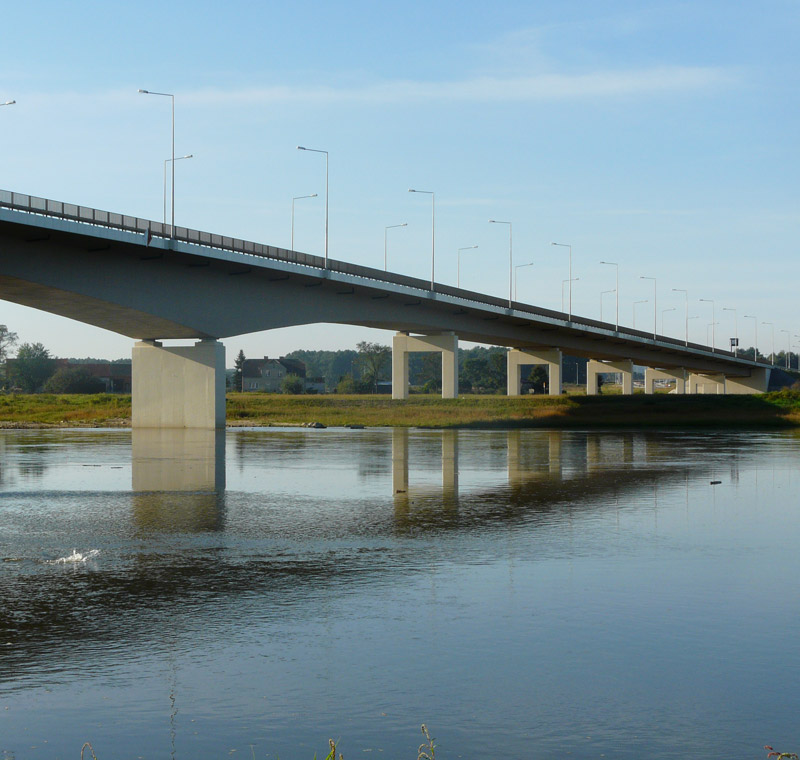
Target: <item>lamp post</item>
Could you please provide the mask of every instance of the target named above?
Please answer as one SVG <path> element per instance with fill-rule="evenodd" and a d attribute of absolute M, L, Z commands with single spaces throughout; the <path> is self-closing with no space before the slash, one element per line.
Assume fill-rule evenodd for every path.
<path fill-rule="evenodd" d="M 517 301 L 517 281 L 518 269 L 526 267 L 533 266 L 534 262 L 528 262 L 530 263 L 519 265 L 514 266 L 514 300 Z"/>
<path fill-rule="evenodd" d="M 781 329 L 780 332 L 787 333 L 787 342 L 786 365 L 787 371 L 790 367 L 791 340 L 791 332 L 785 329 Z"/>
<path fill-rule="evenodd" d="M 723 307 L 723 311 L 734 311 L 735 326 L 735 330 L 734 335 L 735 339 L 734 352 L 734 357 L 738 356 L 738 317 L 736 308 Z"/>
<path fill-rule="evenodd" d="M 460 287 L 460 255 L 462 251 L 467 250 L 476 249 L 480 246 L 476 245 L 464 247 L 458 249 L 457 256 L 457 287 L 461 288 Z"/>
<path fill-rule="evenodd" d="M 676 307 L 672 307 L 667 309 L 662 309 L 662 335 L 665 335 L 664 326 L 664 317 L 665 313 L 676 310 Z"/>
<path fill-rule="evenodd" d="M 616 313 L 615 326 L 617 333 L 619 330 L 619 267 L 618 263 L 604 261 L 600 261 L 599 264 L 615 266 L 616 272 L 616 280 L 614 293 L 616 291 Z M 602 310 L 602 298 L 601 300 L 601 312 Z"/>
<path fill-rule="evenodd" d="M 561 310 L 563 314 L 565 307 L 565 302 L 564 285 L 570 282 L 570 293 L 571 291 L 571 283 L 575 281 L 579 281 L 580 278 L 575 278 L 571 279 L 566 279 L 562 280 L 561 299 Z"/>
<path fill-rule="evenodd" d="M 717 322 L 707 323 L 707 328 L 706 345 L 708 345 L 709 337 L 709 331 L 711 331 L 712 337 L 712 342 L 713 340 L 714 332 L 715 332 L 714 328 L 718 323 Z"/>
<path fill-rule="evenodd" d="M 699 299 L 700 302 L 708 302 L 712 304 L 712 321 L 711 325 L 712 329 L 712 352 L 715 352 L 715 327 L 716 323 L 715 318 L 715 304 L 713 299 Z"/>
<path fill-rule="evenodd" d="M 172 164 L 171 181 L 171 237 L 174 237 L 175 221 L 175 98 L 174 94 L 151 91 L 139 88 L 138 92 L 142 94 L 147 94 L 168 97 L 171 99 L 171 111 L 172 117 L 171 121 L 172 127 L 172 143 L 171 160 Z"/>
<path fill-rule="evenodd" d="M 600 292 L 600 321 L 603 322 L 603 296 L 612 293 L 617 292 L 613 289 L 608 290 Z"/>
<path fill-rule="evenodd" d="M 164 160 L 163 185 L 164 185 L 163 198 L 163 224 L 166 225 L 167 187 L 167 163 L 173 162 L 179 160 L 194 158 L 193 154 L 189 154 L 184 156 L 173 158 L 175 159 L 169 158 Z"/>
<path fill-rule="evenodd" d="M 688 322 L 689 318 L 688 313 L 688 292 L 686 289 L 672 288 L 672 292 L 684 292 L 685 296 L 685 343 L 688 347 Z"/>
<path fill-rule="evenodd" d="M 296 196 L 292 198 L 291 211 L 291 245 L 290 249 L 294 252 L 294 230 L 295 208 L 295 201 L 301 199 L 305 199 L 318 197 L 317 193 L 312 194 L 300 196 Z"/>
<path fill-rule="evenodd" d="M 490 218 L 489 223 L 507 224 L 509 227 L 509 308 L 512 308 L 513 298 L 512 299 L 513 292 L 513 265 L 512 242 L 512 223 L 509 221 L 502 221 L 491 219 Z"/>
<path fill-rule="evenodd" d="M 413 193 L 430 194 L 432 201 L 432 262 L 431 285 L 431 290 L 434 291 L 435 277 L 435 195 L 434 191 L 426 191 L 413 189 L 409 189 L 408 192 Z"/>
<path fill-rule="evenodd" d="M 744 318 L 752 318 L 754 321 L 754 362 L 758 362 L 758 328 L 757 330 L 758 322 L 757 317 L 752 315 L 744 315 Z"/>
<path fill-rule="evenodd" d="M 655 277 L 645 276 L 640 276 L 640 279 L 647 279 L 653 281 L 654 295 L 654 322 L 653 333 L 654 341 L 657 337 L 657 300 L 656 291 L 657 281 Z"/>
<path fill-rule="evenodd" d="M 633 329 L 637 328 L 636 327 L 636 305 L 644 303 L 648 303 L 648 299 L 644 299 L 644 300 L 635 301 L 633 304 Z"/>
<path fill-rule="evenodd" d="M 401 224 L 390 225 L 385 227 L 384 238 L 384 270 L 388 272 L 388 258 L 387 254 L 388 248 L 387 238 L 388 230 L 394 228 L 407 227 L 407 223 L 399 223 Z"/>
<path fill-rule="evenodd" d="M 687 318 L 687 325 L 688 325 L 688 321 L 694 319 L 698 319 L 700 318 L 699 315 L 693 315 Z M 688 333 L 688 327 L 687 328 L 687 335 Z M 688 341 L 687 344 L 688 346 Z"/>
<path fill-rule="evenodd" d="M 327 270 L 328 267 L 328 255 L 329 233 L 329 156 L 328 151 L 319 149 L 314 149 L 301 146 L 297 146 L 297 150 L 320 153 L 325 155 L 326 170 L 325 191 L 325 234 L 324 257 L 324 265 Z"/>
<path fill-rule="evenodd" d="M 774 327 L 774 323 L 770 322 L 763 321 L 762 324 L 765 325 L 770 325 L 772 329 L 772 340 L 771 363 L 774 367 L 775 351 L 775 342 Z"/>
<path fill-rule="evenodd" d="M 569 250 L 569 279 L 567 280 L 570 284 L 569 291 L 569 303 L 568 320 L 571 321 L 572 311 L 572 284 L 573 280 L 572 275 L 572 248 L 571 244 L 566 244 L 553 242 L 551 245 L 556 246 L 567 247 Z M 563 297 L 562 300 L 562 313 L 564 309 L 563 304 Z"/>

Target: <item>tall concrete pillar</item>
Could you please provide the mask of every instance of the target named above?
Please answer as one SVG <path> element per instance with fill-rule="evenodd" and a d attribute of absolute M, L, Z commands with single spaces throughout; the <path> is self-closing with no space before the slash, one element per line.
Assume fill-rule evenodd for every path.
<path fill-rule="evenodd" d="M 622 391 L 623 395 L 632 395 L 633 391 L 633 363 L 631 360 L 615 361 L 599 361 L 592 359 L 587 362 L 587 395 L 597 395 L 598 388 L 597 381 L 598 374 L 617 372 L 622 374 Z"/>
<path fill-rule="evenodd" d="M 458 398 L 458 339 L 454 333 L 446 333 L 438 335 L 412 336 L 406 333 L 398 333 L 393 337 L 392 354 L 392 399 L 408 399 L 408 353 L 413 352 L 439 352 L 442 356 L 442 398 Z"/>
<path fill-rule="evenodd" d="M 764 368 L 756 367 L 751 369 L 751 375 L 748 377 L 726 377 L 726 393 L 737 394 L 749 394 L 764 393 L 768 391 L 771 368 Z"/>
<path fill-rule="evenodd" d="M 676 394 L 685 394 L 686 380 L 687 374 L 683 368 L 672 370 L 661 370 L 645 367 L 645 394 L 654 394 L 654 381 L 664 379 L 670 380 L 673 379 L 676 381 Z"/>
<path fill-rule="evenodd" d="M 132 354 L 132 427 L 137 428 L 225 428 L 225 353 L 223 344 L 215 339 L 198 341 L 193 346 L 165 347 L 157 341 L 142 341 L 135 343 Z"/>
<path fill-rule="evenodd" d="M 562 395 L 562 353 L 560 349 L 525 350 L 512 348 L 507 351 L 507 396 L 521 396 L 521 370 L 523 365 L 546 365 L 548 369 L 548 395 Z"/>

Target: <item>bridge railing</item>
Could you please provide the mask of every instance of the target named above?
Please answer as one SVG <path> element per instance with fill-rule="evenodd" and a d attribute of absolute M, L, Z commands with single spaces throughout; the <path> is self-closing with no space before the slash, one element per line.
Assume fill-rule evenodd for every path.
<path fill-rule="evenodd" d="M 325 259 L 322 257 L 218 234 L 205 232 L 175 225 L 173 235 L 171 225 L 136 217 L 0 189 L 0 207 L 103 227 L 122 230 L 165 239 L 172 239 L 206 247 L 259 257 L 275 259 L 318 269 L 325 269 Z M 653 333 L 620 326 L 617 331 L 614 325 L 523 303 L 500 298 L 435 282 L 434 292 L 469 302 L 526 312 L 534 316 L 569 322 L 574 325 L 610 331 L 624 337 L 653 340 Z M 432 284 L 427 280 L 328 258 L 327 270 L 402 286 L 430 293 Z M 711 352 L 710 347 L 666 336 L 658 336 L 658 341 L 681 349 Z M 717 349 L 715 353 L 727 357 L 733 357 L 733 352 Z"/>

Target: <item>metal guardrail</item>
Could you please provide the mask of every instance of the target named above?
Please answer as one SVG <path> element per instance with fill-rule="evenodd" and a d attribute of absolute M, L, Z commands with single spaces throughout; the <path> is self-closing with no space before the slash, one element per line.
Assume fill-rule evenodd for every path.
<path fill-rule="evenodd" d="M 324 270 L 326 261 L 322 257 L 217 234 L 200 231 L 176 225 L 173 235 L 169 224 L 10 191 L 0 190 L 0 207 L 102 227 L 127 231 L 164 239 L 172 239 L 191 244 L 253 256 L 278 260 Z M 573 326 L 604 330 L 623 338 L 653 341 L 652 333 L 615 325 L 514 301 L 510 305 L 513 310 L 549 319 L 566 322 Z M 431 293 L 431 281 L 336 260 L 328 258 L 327 270 L 407 287 Z M 434 283 L 434 292 L 469 302 L 508 309 L 509 300 L 441 284 Z M 711 352 L 724 358 L 737 359 L 733 353 L 665 336 L 657 336 L 658 342 L 672 346 L 677 350 Z M 750 360 L 738 359 L 753 364 Z"/>

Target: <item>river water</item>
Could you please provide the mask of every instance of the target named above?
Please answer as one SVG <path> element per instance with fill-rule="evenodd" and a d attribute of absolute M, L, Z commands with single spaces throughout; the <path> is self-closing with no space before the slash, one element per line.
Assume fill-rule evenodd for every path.
<path fill-rule="evenodd" d="M 437 739 L 437 758 L 760 758 L 763 744 L 798 751 L 800 520 L 800 437 L 792 433 L 325 430 L 236 429 L 226 433 L 92 430 L 0 431 L 0 758 L 78 758 L 82 743 L 90 740 L 99 758 L 300 758 L 325 757 L 328 737 L 340 738 L 343 757 L 415 759 L 423 721 Z"/>

